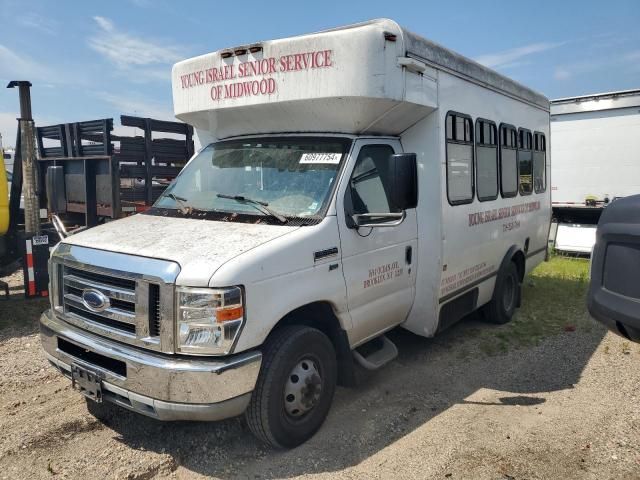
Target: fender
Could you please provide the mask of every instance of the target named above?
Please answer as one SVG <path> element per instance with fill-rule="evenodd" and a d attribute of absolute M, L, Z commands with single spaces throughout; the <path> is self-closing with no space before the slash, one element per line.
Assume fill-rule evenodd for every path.
<path fill-rule="evenodd" d="M 338 384 L 347 387 L 354 387 L 357 383 L 354 363 L 347 331 L 329 301 L 317 301 L 299 307 L 289 312 L 275 324 L 267 336 L 272 335 L 274 331 L 286 325 L 304 325 L 315 328 L 323 332 L 330 340 L 335 348 L 337 361 L 339 366 L 338 377 Z"/>

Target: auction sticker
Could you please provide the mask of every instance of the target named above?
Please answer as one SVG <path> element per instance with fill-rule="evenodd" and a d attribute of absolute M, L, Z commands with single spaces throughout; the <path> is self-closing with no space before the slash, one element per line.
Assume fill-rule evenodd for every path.
<path fill-rule="evenodd" d="M 300 159 L 299 164 L 337 164 L 340 162 L 342 155 L 341 153 L 303 153 Z"/>
<path fill-rule="evenodd" d="M 48 237 L 47 235 L 44 235 L 40 236 L 36 236 L 32 237 L 32 242 L 34 246 L 41 245 L 48 245 L 49 241 Z"/>

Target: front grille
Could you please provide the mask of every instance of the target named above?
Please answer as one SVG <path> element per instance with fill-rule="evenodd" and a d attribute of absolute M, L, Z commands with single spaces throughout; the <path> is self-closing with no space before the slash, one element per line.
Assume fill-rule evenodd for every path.
<path fill-rule="evenodd" d="M 52 307 L 57 315 L 71 325 L 108 339 L 138 347 L 165 353 L 174 353 L 174 310 L 175 282 L 180 270 L 179 265 L 169 261 L 94 249 L 61 243 L 51 257 L 50 270 Z"/>
<path fill-rule="evenodd" d="M 130 324 L 118 321 L 103 317 L 103 316 L 74 307 L 68 305 L 67 312 L 78 317 L 90 320 L 105 326 L 111 327 L 120 330 L 125 331 L 134 335 L 136 331 L 135 325 Z"/>
<path fill-rule="evenodd" d="M 118 277 L 92 271 L 65 266 L 63 272 L 63 307 L 66 314 L 116 331 L 128 335 L 134 335 L 142 332 L 137 332 L 136 295 L 136 280 Z M 92 311 L 83 299 L 83 294 L 87 289 L 99 292 L 109 299 L 109 305 L 101 311 Z"/>
<path fill-rule="evenodd" d="M 148 296 L 149 300 L 149 332 L 151 336 L 160 336 L 160 290 L 159 285 L 155 284 L 150 284 Z"/>
<path fill-rule="evenodd" d="M 131 279 L 116 277 L 94 272 L 92 271 L 79 269 L 67 266 L 65 266 L 65 273 L 68 275 L 76 275 L 86 279 L 92 281 L 126 289 L 131 291 L 135 290 L 135 280 Z"/>

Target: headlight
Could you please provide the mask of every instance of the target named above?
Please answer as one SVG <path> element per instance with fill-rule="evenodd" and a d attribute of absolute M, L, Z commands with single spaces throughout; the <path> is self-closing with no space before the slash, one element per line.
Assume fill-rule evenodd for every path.
<path fill-rule="evenodd" d="M 240 287 L 234 287 L 218 289 L 178 287 L 176 291 L 177 297 L 177 351 L 182 353 L 223 355 L 230 353 L 244 320 L 244 313 L 242 291 Z"/>

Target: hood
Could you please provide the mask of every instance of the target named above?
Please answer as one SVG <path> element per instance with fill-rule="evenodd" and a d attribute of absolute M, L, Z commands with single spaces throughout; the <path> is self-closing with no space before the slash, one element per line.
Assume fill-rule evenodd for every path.
<path fill-rule="evenodd" d="M 173 261 L 178 263 L 182 269 L 176 282 L 186 286 L 206 286 L 216 270 L 226 262 L 243 253 L 276 238 L 295 230 L 300 227 L 275 225 L 236 223 L 186 218 L 163 217 L 141 214 L 104 224 L 66 238 L 63 243 L 127 254 Z"/>

